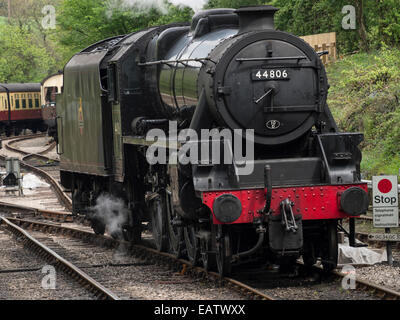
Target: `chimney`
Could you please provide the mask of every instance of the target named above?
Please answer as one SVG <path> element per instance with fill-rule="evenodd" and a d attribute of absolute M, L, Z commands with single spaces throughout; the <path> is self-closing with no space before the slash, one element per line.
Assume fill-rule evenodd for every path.
<path fill-rule="evenodd" d="M 242 33 L 255 30 L 263 30 L 274 29 L 274 16 L 278 9 L 270 5 L 266 5 L 262 6 L 249 6 L 241 7 L 234 12 L 239 16 L 239 34 Z"/>

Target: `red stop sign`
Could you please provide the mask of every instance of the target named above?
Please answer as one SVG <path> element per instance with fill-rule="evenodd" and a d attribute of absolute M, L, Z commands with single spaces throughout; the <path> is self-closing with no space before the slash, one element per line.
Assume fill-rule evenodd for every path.
<path fill-rule="evenodd" d="M 392 184 L 390 180 L 386 179 L 382 179 L 378 184 L 378 190 L 382 193 L 387 193 L 391 191 L 392 189 Z"/>

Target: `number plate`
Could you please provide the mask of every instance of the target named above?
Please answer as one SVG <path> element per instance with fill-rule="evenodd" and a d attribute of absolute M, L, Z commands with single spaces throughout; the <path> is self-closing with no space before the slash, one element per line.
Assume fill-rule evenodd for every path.
<path fill-rule="evenodd" d="M 278 80 L 286 80 L 290 79 L 290 73 L 288 69 L 281 68 L 277 68 L 275 69 L 254 69 L 251 74 L 252 80 L 257 81 Z"/>
<path fill-rule="evenodd" d="M 400 234 L 369 234 L 368 236 L 369 240 L 382 241 L 400 241 Z"/>

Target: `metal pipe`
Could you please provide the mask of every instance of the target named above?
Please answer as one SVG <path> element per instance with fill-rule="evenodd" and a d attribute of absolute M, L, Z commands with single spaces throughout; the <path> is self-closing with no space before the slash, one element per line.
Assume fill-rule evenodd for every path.
<path fill-rule="evenodd" d="M 268 214 L 270 211 L 271 202 L 272 194 L 272 186 L 271 171 L 271 167 L 268 165 L 267 164 L 264 168 L 264 185 L 267 190 L 266 197 L 266 204 L 263 211 L 264 214 Z"/>
<path fill-rule="evenodd" d="M 352 247 L 356 247 L 355 234 L 355 219 L 353 218 L 349 218 L 349 245 Z"/>
<path fill-rule="evenodd" d="M 254 247 L 247 251 L 236 254 L 232 256 L 232 261 L 237 261 L 241 259 L 242 258 L 252 255 L 252 254 L 257 252 L 262 246 L 264 241 L 265 235 L 265 233 L 262 229 L 259 234 L 259 237 L 257 243 Z"/>

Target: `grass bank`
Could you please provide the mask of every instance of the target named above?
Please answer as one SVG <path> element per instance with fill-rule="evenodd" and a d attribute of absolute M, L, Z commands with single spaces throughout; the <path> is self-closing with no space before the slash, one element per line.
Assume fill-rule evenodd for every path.
<path fill-rule="evenodd" d="M 363 153 L 362 170 L 366 178 L 380 173 L 399 175 L 400 161 L 400 49 L 384 49 L 379 51 L 368 53 L 361 53 L 348 56 L 335 63 L 331 64 L 327 69 L 329 81 L 331 86 L 328 98 L 328 103 L 341 130 L 352 132 L 364 132 L 365 140 L 361 145 Z"/>

